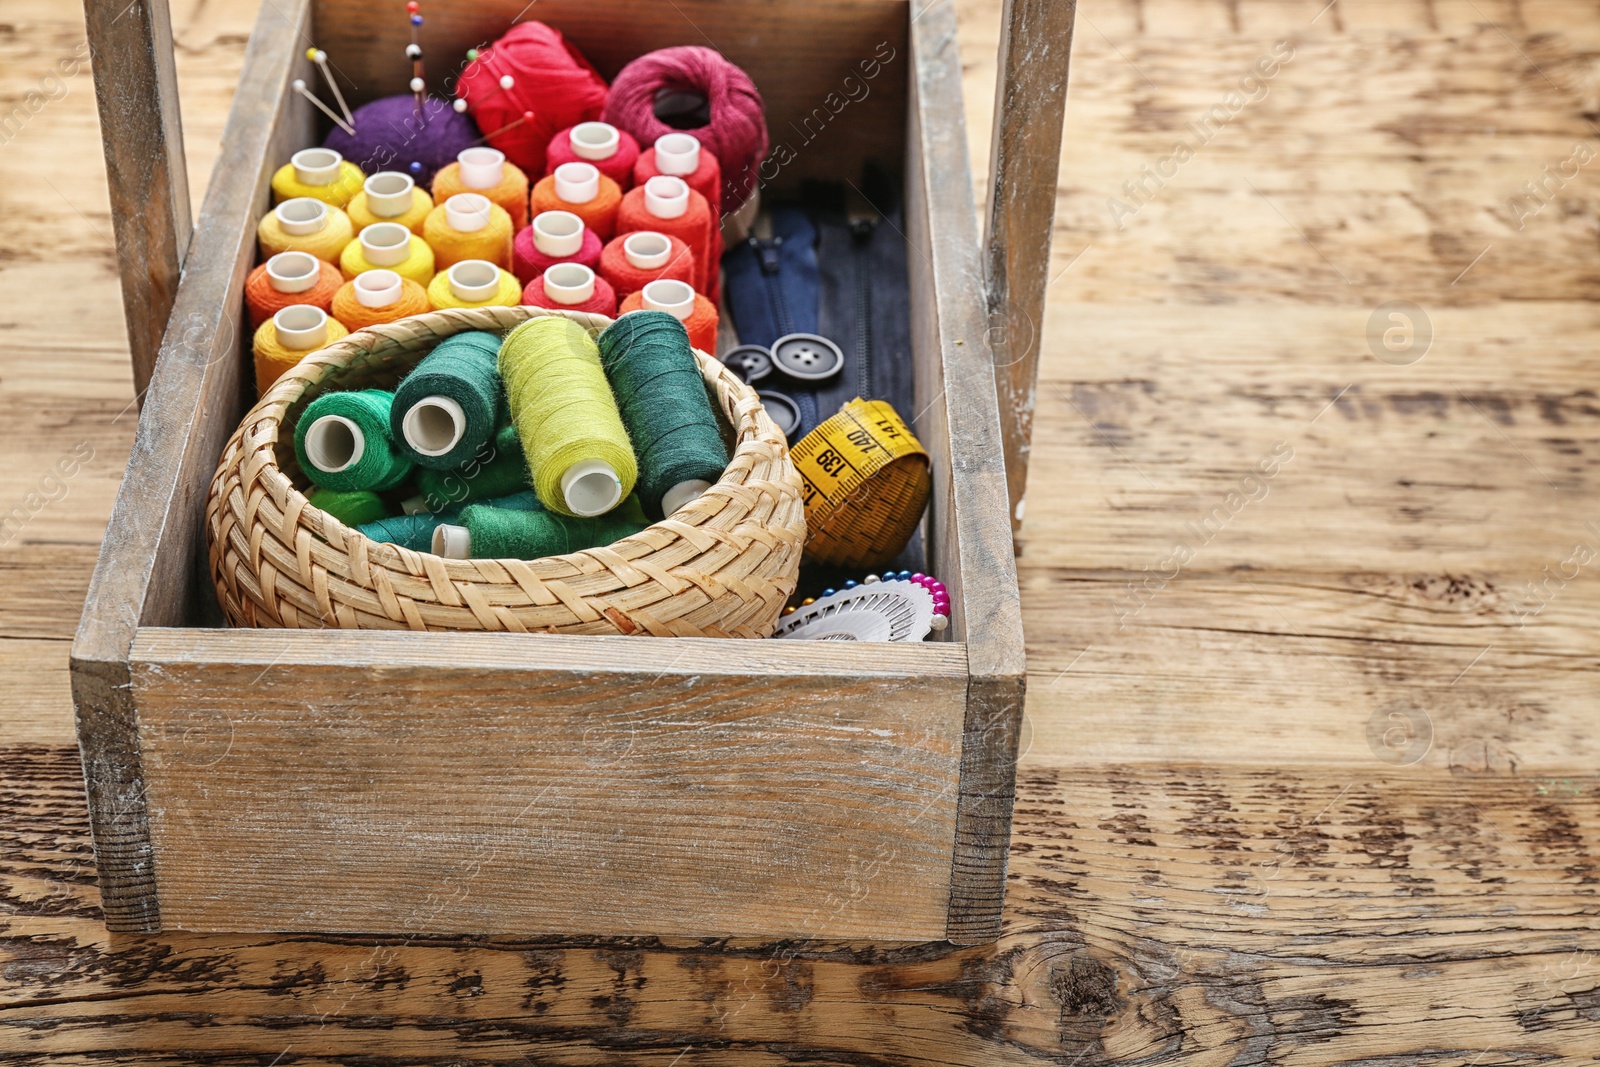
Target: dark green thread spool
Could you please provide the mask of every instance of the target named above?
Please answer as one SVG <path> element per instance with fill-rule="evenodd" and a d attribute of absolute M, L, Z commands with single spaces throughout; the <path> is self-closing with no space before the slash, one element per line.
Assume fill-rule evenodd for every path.
<path fill-rule="evenodd" d="M 451 471 L 470 461 L 489 443 L 506 402 L 497 367 L 500 337 L 484 331 L 469 331 L 446 338 L 403 379 L 397 389 L 391 417 L 391 433 L 404 454 L 422 468 Z"/>

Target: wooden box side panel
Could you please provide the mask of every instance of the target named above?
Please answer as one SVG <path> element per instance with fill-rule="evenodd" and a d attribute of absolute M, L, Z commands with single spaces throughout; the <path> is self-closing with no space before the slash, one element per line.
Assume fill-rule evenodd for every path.
<path fill-rule="evenodd" d="M 905 129 L 906 43 L 910 6 L 905 0 L 689 0 L 597 3 L 590 0 L 476 0 L 472 3 L 426 5 L 422 36 L 431 93 L 452 97 L 469 48 L 489 45 L 516 20 L 539 19 L 559 29 L 610 81 L 629 60 L 657 48 L 686 45 L 712 47 L 746 70 L 763 96 L 773 150 L 760 181 L 791 188 L 804 178 L 859 179 L 861 164 L 869 158 L 890 166 L 898 165 Z M 398 5 L 368 0 L 316 0 L 316 42 L 334 58 L 360 101 L 405 91 L 411 68 L 401 60 L 410 32 Z M 860 63 L 880 63 L 875 78 L 863 79 Z"/>
<path fill-rule="evenodd" d="M 963 120 L 961 77 L 954 10 L 948 0 L 930 0 L 911 27 L 912 86 L 907 159 L 907 230 L 921 434 L 949 451 L 935 459 L 935 496 L 929 524 L 930 560 L 935 573 L 949 575 L 955 609 L 953 637 L 967 643 L 971 683 L 967 700 L 961 791 L 951 885 L 949 937 L 960 944 L 990 941 L 999 936 L 1015 783 L 1015 761 L 1024 700 L 1024 649 L 995 382 L 994 352 L 984 308 L 984 285 Z"/>
<path fill-rule="evenodd" d="M 137 433 L 88 593 L 72 653 L 74 702 L 106 922 L 112 931 L 147 931 L 160 927 L 127 657 L 139 625 L 175 625 L 187 621 L 203 589 L 202 521 L 206 487 L 218 456 L 239 415 L 245 331 L 241 287 L 254 255 L 254 222 L 266 208 L 270 162 L 311 136 L 310 105 L 289 90 L 293 78 L 310 76 L 302 42 L 309 26 L 309 0 L 280 0 L 263 6 L 250 42 L 212 180 L 208 188 L 149 388 L 143 399 Z M 123 266 L 141 261 L 140 249 L 122 249 Z"/>
<path fill-rule="evenodd" d="M 143 630 L 135 649 L 133 673 L 163 926 L 208 931 L 346 931 L 939 939 L 945 934 L 967 682 L 964 651 L 957 645 L 920 645 L 885 670 L 883 653 L 826 642 L 792 651 L 780 674 L 760 643 L 513 635 L 427 635 L 183 630 Z"/>

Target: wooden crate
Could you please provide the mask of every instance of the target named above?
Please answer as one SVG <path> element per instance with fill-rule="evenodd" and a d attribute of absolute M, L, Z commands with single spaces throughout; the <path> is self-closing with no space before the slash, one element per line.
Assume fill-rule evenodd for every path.
<path fill-rule="evenodd" d="M 351 103 L 404 90 L 406 30 L 398 2 L 274 0 L 261 8 L 211 186 L 190 240 L 164 3 L 88 3 L 96 61 L 136 378 L 149 377 L 137 436 L 73 648 L 74 697 L 107 925 L 113 930 L 316 931 L 688 935 L 983 941 L 998 935 L 1025 669 L 989 303 L 997 271 L 1044 270 L 1006 243 L 1012 228 L 1040 229 L 1002 196 L 991 213 L 989 289 L 967 162 L 954 17 L 949 0 L 673 0 L 544 0 L 530 13 L 560 28 L 610 77 L 633 55 L 667 45 L 713 43 L 752 74 L 765 96 L 774 143 L 789 142 L 794 157 L 770 175 L 774 189 L 814 176 L 853 177 L 869 158 L 903 169 L 916 368 L 914 428 L 932 456 L 935 482 L 927 531 L 930 569 L 950 585 L 956 611 L 945 641 L 894 645 L 530 635 L 220 629 L 204 561 L 203 499 L 223 444 L 248 405 L 248 339 L 240 294 L 273 169 L 315 138 L 315 113 L 289 84 L 317 79 L 303 53 L 314 40 L 359 87 Z M 429 7 L 426 37 L 434 87 L 466 48 L 491 40 L 527 9 L 520 0 L 489 1 Z M 869 92 L 823 123 L 819 110 L 868 59 L 880 65 Z M 1055 14 L 1058 65 L 1045 80 L 1065 82 L 1065 39 Z M 1042 138 L 1052 190 L 1058 132 Z M 1018 2 L 1013 27 L 1050 6 Z M 1038 156 L 996 143 L 1001 161 Z"/>

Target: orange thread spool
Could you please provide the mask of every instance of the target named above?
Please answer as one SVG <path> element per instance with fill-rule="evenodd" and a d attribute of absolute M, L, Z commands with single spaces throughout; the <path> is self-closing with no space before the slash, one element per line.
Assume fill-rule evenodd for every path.
<path fill-rule="evenodd" d="M 713 259 L 712 234 L 715 223 L 705 198 L 691 189 L 680 178 L 657 175 L 624 196 L 617 218 L 618 232 L 625 233 L 648 230 L 679 238 L 693 250 L 695 261 L 694 288 L 708 296 L 720 265 Z"/>
<path fill-rule="evenodd" d="M 340 271 L 331 264 L 305 252 L 286 252 L 278 255 L 253 269 L 247 277 L 244 289 L 251 329 L 257 329 L 278 311 L 293 304 L 308 304 L 330 313 L 333 298 L 343 281 Z M 277 285 L 306 286 L 302 288 L 279 289 Z"/>
<path fill-rule="evenodd" d="M 651 282 L 641 290 L 628 296 L 620 306 L 619 315 L 646 309 L 667 311 L 682 321 L 688 334 L 691 346 L 711 355 L 715 355 L 719 317 L 716 307 L 703 295 L 692 290 L 686 282 L 665 279 Z"/>
<path fill-rule="evenodd" d="M 619 235 L 605 245 L 601 255 L 598 271 L 622 299 L 643 288 L 645 284 L 660 279 L 678 280 L 693 285 L 695 274 L 694 252 L 681 239 L 657 232 L 645 230 Z"/>
<path fill-rule="evenodd" d="M 379 269 L 365 272 L 341 286 L 334 297 L 332 306 L 334 318 L 352 331 L 375 325 L 393 322 L 405 317 L 428 312 L 431 308 L 426 289 L 414 281 L 403 277 L 392 271 Z"/>
<path fill-rule="evenodd" d="M 485 260 L 507 270 L 513 265 L 512 250 L 514 231 L 509 214 L 482 194 L 462 193 L 435 207 L 424 223 L 424 240 L 434 250 L 436 271 L 442 272 L 457 263 L 469 260 Z"/>
<path fill-rule="evenodd" d="M 278 379 L 306 356 L 346 336 L 349 331 L 340 323 L 318 308 L 307 305 L 291 305 L 280 310 L 258 328 L 253 335 L 253 349 L 258 397 L 265 394 Z"/>
<path fill-rule="evenodd" d="M 578 215 L 589 229 L 593 230 L 602 241 L 609 240 L 617 231 L 618 209 L 623 198 L 619 185 L 613 180 L 600 173 L 594 165 L 586 162 L 576 162 L 559 165 L 554 173 L 539 180 L 533 188 L 531 195 L 531 211 L 536 215 L 545 211 L 562 210 Z"/>
<path fill-rule="evenodd" d="M 506 161 L 503 153 L 493 148 L 473 147 L 461 151 L 456 162 L 447 165 L 436 174 L 432 186 L 433 200 L 439 204 L 460 193 L 479 193 L 506 211 L 511 218 L 514 229 L 519 230 L 529 223 L 529 178 L 519 167 Z"/>

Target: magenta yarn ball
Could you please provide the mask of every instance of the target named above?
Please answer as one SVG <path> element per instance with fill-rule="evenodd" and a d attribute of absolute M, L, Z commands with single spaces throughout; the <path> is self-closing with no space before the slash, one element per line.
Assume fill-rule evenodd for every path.
<path fill-rule="evenodd" d="M 378 99 L 354 110 L 354 136 L 335 126 L 325 139 L 322 146 L 337 151 L 369 175 L 381 171 L 396 171 L 410 175 L 423 190 L 430 187 L 436 172 L 456 160 L 459 153 L 482 139 L 477 126 L 468 115 L 455 112 L 449 102 L 435 97 L 425 97 L 419 114 L 413 94 L 403 94 Z"/>

